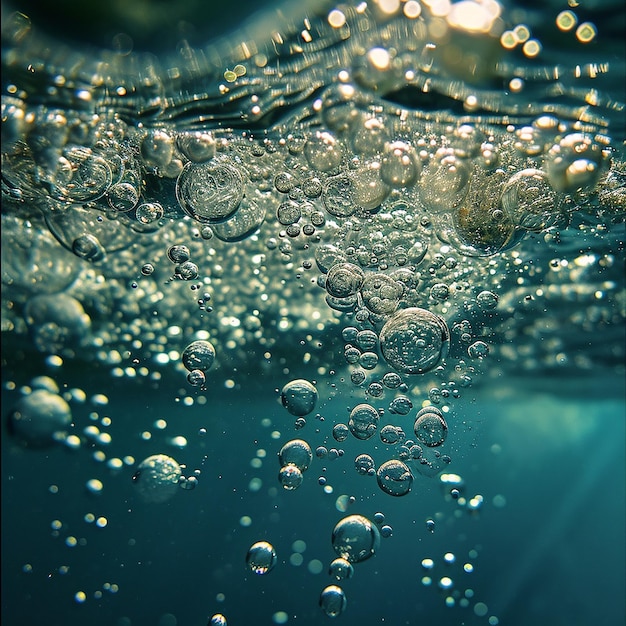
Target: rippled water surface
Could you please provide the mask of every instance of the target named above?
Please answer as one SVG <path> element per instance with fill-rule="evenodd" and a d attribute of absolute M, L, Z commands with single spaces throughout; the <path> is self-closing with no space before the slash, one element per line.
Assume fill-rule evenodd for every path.
<path fill-rule="evenodd" d="M 9 625 L 180 626 L 320 623 L 482 625 L 616 625 L 624 622 L 625 331 L 624 218 L 626 212 L 624 7 L 609 0 L 547 4 L 392 0 L 340 4 L 291 2 L 268 8 L 197 2 L 81 5 L 67 0 L 50 9 L 31 2 L 2 4 L 2 620 Z"/>

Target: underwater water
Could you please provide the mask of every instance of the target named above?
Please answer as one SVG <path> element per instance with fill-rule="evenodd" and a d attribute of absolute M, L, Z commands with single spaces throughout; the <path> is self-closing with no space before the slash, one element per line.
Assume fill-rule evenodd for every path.
<path fill-rule="evenodd" d="M 624 256 L 626 203 L 624 6 L 610 0 L 536 4 L 477 1 L 288 2 L 261 10 L 251 3 L 143 2 L 89 6 L 66 0 L 50 8 L 18 0 L 2 5 L 2 621 L 11 626 L 38 624 L 108 626 L 358 625 L 617 626 L 626 620 L 625 418 L 626 286 Z"/>

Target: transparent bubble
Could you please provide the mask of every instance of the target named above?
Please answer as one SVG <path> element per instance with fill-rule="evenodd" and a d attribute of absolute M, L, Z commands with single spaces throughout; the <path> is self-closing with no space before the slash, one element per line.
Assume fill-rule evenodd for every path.
<path fill-rule="evenodd" d="M 380 487 L 384 492 L 394 496 L 402 496 L 407 494 L 411 489 L 413 481 L 413 476 L 409 468 L 401 461 L 394 459 L 381 464 L 376 473 L 378 483 Z"/>
<path fill-rule="evenodd" d="M 182 244 L 177 244 L 170 247 L 167 252 L 168 257 L 171 262 L 179 264 L 188 261 L 190 258 L 190 253 L 189 249 L 186 245 Z"/>
<path fill-rule="evenodd" d="M 378 548 L 380 543 L 380 535 L 377 527 L 369 520 L 363 516 L 359 515 L 350 515 L 339 521 L 332 532 L 332 542 L 333 548 L 338 555 L 351 563 L 361 562 L 373 556 Z"/>
<path fill-rule="evenodd" d="M 385 425 L 380 431 L 380 438 L 382 442 L 389 445 L 393 445 L 402 439 L 404 434 L 401 428 L 391 425 Z"/>
<path fill-rule="evenodd" d="M 343 558 L 339 557 L 339 558 L 333 560 L 329 567 L 329 575 L 337 580 L 343 580 L 348 579 L 352 577 L 354 572 L 354 568 L 350 562 Z"/>
<path fill-rule="evenodd" d="M 307 470 L 312 460 L 312 452 L 311 448 L 307 442 L 301 439 L 295 439 L 284 444 L 278 455 L 281 466 L 294 465 L 303 472 Z"/>
<path fill-rule="evenodd" d="M 370 405 L 365 403 L 358 405 L 351 410 L 348 426 L 351 432 L 357 439 L 366 440 L 373 436 L 376 431 L 380 417 L 378 411 Z"/>
<path fill-rule="evenodd" d="M 409 413 L 413 406 L 412 400 L 406 396 L 402 395 L 397 397 L 392 400 L 389 406 L 389 411 L 394 414 L 405 415 Z"/>
<path fill-rule="evenodd" d="M 229 242 L 237 242 L 242 241 L 253 235 L 264 221 L 266 213 L 265 204 L 249 198 L 244 197 L 235 214 L 225 221 L 221 223 L 215 223 L 212 227 L 212 231 L 215 236 L 222 241 Z"/>
<path fill-rule="evenodd" d="M 210 619 L 207 625 L 208 626 L 227 626 L 227 621 L 224 615 L 220 614 L 214 614 Z"/>
<path fill-rule="evenodd" d="M 113 179 L 111 169 L 107 163 L 102 157 L 94 155 L 90 149 L 79 147 L 72 147 L 63 151 L 63 155 L 69 164 L 71 174 L 70 178 L 56 187 L 59 198 L 67 198 L 77 202 L 90 202 L 102 197 L 110 186 Z"/>
<path fill-rule="evenodd" d="M 94 262 L 100 261 L 104 259 L 106 255 L 106 251 L 104 247 L 96 236 L 92 234 L 83 234 L 72 241 L 72 252 L 78 257 L 87 261 Z"/>
<path fill-rule="evenodd" d="M 452 149 L 441 148 L 436 153 L 434 157 L 422 173 L 419 184 L 420 196 L 426 207 L 435 213 L 449 211 L 459 206 L 469 191 L 470 170 L 467 164 L 455 154 Z"/>
<path fill-rule="evenodd" d="M 160 203 L 156 202 L 151 202 L 149 203 L 144 203 L 138 206 L 135 213 L 136 219 L 143 224 L 147 225 L 156 222 L 162 218 L 164 214 L 164 210 Z"/>
<path fill-rule="evenodd" d="M 289 382 L 284 386 L 281 392 L 281 400 L 282 404 L 290 414 L 297 416 L 303 416 L 307 415 L 313 411 L 316 405 L 318 397 L 318 392 L 314 385 L 308 381 L 303 379 L 297 379 Z"/>
<path fill-rule="evenodd" d="M 364 277 L 364 273 L 361 268 L 351 263 L 339 263 L 332 266 L 328 272 L 326 279 L 326 289 L 330 295 L 339 298 L 344 298 L 356 294 L 361 287 Z"/>
<path fill-rule="evenodd" d="M 341 442 L 345 441 L 348 437 L 350 431 L 347 425 L 342 423 L 339 423 L 334 426 L 332 431 L 333 437 L 337 442 Z"/>
<path fill-rule="evenodd" d="M 379 273 L 369 274 L 365 277 L 361 290 L 363 301 L 367 308 L 374 313 L 381 315 L 389 314 L 396 310 L 399 300 L 402 296 L 404 291 L 404 285 L 385 274 Z"/>
<path fill-rule="evenodd" d="M 369 351 L 373 350 L 377 347 L 378 343 L 378 335 L 374 331 L 366 329 L 358 332 L 356 337 L 356 341 L 359 347 L 363 350 Z"/>
<path fill-rule="evenodd" d="M 32 339 L 37 349 L 43 352 L 58 353 L 68 350 L 75 350 L 86 344 L 90 336 L 91 320 L 80 302 L 71 296 L 64 293 L 37 295 L 29 299 L 24 309 L 24 318 L 31 334 Z"/>
<path fill-rule="evenodd" d="M 473 359 L 484 359 L 489 353 L 489 345 L 482 341 L 477 341 L 468 346 L 468 355 Z"/>
<path fill-rule="evenodd" d="M 199 340 L 193 342 L 186 347 L 182 354 L 182 362 L 187 371 L 200 370 L 204 373 L 210 369 L 214 362 L 216 353 L 214 347 L 209 341 L 203 340 Z"/>
<path fill-rule="evenodd" d="M 346 362 L 350 364 L 354 364 L 358 363 L 361 355 L 361 351 L 357 348 L 352 346 L 347 346 L 344 351 L 344 355 Z"/>
<path fill-rule="evenodd" d="M 207 131 L 190 132 L 180 133 L 176 140 L 176 144 L 181 153 L 191 161 L 198 163 L 207 161 L 215 156 L 215 140 L 212 134 Z"/>
<path fill-rule="evenodd" d="M 375 464 L 374 460 L 370 455 L 366 454 L 359 454 L 355 459 L 355 468 L 357 472 L 361 475 L 370 475 L 374 472 Z"/>
<path fill-rule="evenodd" d="M 188 382 L 193 386 L 201 386 L 205 384 L 206 378 L 205 374 L 202 370 L 198 369 L 192 369 L 187 376 Z"/>
<path fill-rule="evenodd" d="M 344 611 L 347 605 L 347 601 L 344 592 L 339 586 L 332 585 L 325 588 L 321 593 L 319 602 L 320 606 L 326 615 L 330 617 L 337 617 Z"/>
<path fill-rule="evenodd" d="M 197 278 L 199 273 L 199 269 L 197 265 L 191 261 L 187 261 L 175 267 L 174 272 L 176 278 L 183 280 L 193 280 Z"/>
<path fill-rule="evenodd" d="M 381 161 L 380 171 L 382 179 L 388 184 L 394 187 L 406 187 L 416 183 L 420 171 L 420 167 L 415 152 L 411 146 L 401 141 L 396 141 L 386 145 Z"/>
<path fill-rule="evenodd" d="M 324 172 L 335 170 L 341 164 L 343 157 L 343 151 L 341 145 L 332 133 L 325 131 L 317 131 L 306 140 L 304 147 L 304 154 L 308 162 L 313 169 Z"/>
<path fill-rule="evenodd" d="M 555 191 L 569 193 L 581 188 L 591 187 L 596 184 L 607 163 L 608 159 L 601 146 L 592 136 L 584 133 L 571 133 L 562 138 L 559 142 L 553 145 L 548 152 L 545 164 L 547 175 L 551 185 Z"/>
<path fill-rule="evenodd" d="M 157 129 L 148 133 L 141 143 L 141 156 L 145 164 L 149 167 L 165 168 L 169 164 L 173 157 L 174 143 L 172 137 L 163 130 Z"/>
<path fill-rule="evenodd" d="M 359 363 L 364 369 L 369 370 L 374 369 L 378 363 L 378 355 L 373 352 L 365 352 L 360 355 L 359 359 Z"/>
<path fill-rule="evenodd" d="M 144 502 L 151 503 L 162 503 L 168 501 L 177 493 L 182 471 L 180 465 L 172 458 L 163 454 L 157 454 L 144 459 L 138 466 L 133 478 L 135 488 Z"/>
<path fill-rule="evenodd" d="M 358 206 L 355 197 L 356 190 L 352 180 L 348 175 L 342 174 L 327 179 L 324 185 L 322 195 L 322 200 L 328 213 L 336 217 L 344 218 L 350 216 L 357 210 Z"/>
<path fill-rule="evenodd" d="M 379 336 L 382 355 L 389 365 L 404 373 L 413 374 L 423 373 L 434 368 L 444 359 L 448 352 L 450 337 L 448 326 L 443 318 L 424 309 L 413 307 L 396 312 L 384 325 Z"/>
<path fill-rule="evenodd" d="M 190 162 L 184 168 L 177 180 L 176 189 L 176 194 L 179 204 L 188 215 L 200 222 L 219 223 L 224 221 L 231 217 L 239 207 L 244 194 L 244 180 L 239 168 L 224 158 L 215 157 L 206 163 L 198 164 Z"/>
<path fill-rule="evenodd" d="M 484 310 L 490 310 L 494 309 L 497 305 L 498 301 L 498 295 L 490 291 L 484 290 L 477 295 L 476 300 L 479 307 Z"/>
<path fill-rule="evenodd" d="M 430 406 L 422 409 L 417 413 L 416 419 L 414 425 L 414 431 L 419 442 L 429 447 L 436 447 L 442 445 L 446 440 L 448 428 L 445 420 L 441 412 L 435 407 Z"/>
<path fill-rule="evenodd" d="M 539 232 L 551 227 L 565 224 L 567 217 L 563 211 L 563 200 L 553 189 L 546 173 L 540 170 L 532 169 L 525 169 L 514 174 L 502 187 L 501 200 L 502 207 L 514 224 L 530 231 Z"/>
<path fill-rule="evenodd" d="M 397 389 L 402 383 L 402 379 L 400 375 L 395 372 L 388 372 L 383 376 L 382 381 L 385 386 L 390 389 Z"/>
<path fill-rule="evenodd" d="M 289 464 L 282 467 L 279 472 L 279 481 L 283 488 L 288 491 L 292 491 L 298 488 L 302 484 L 303 478 L 302 471 L 297 466 Z"/>
<path fill-rule="evenodd" d="M 109 206 L 116 211 L 125 212 L 132 210 L 139 203 L 139 193 L 135 187 L 131 184 L 123 181 L 122 183 L 116 184 L 110 187 L 106 195 Z"/>
<path fill-rule="evenodd" d="M 70 407 L 62 397 L 45 389 L 36 389 L 26 396 L 20 399 L 11 407 L 9 415 L 9 430 L 23 445 L 33 447 L 44 447 L 62 439 L 72 423 L 72 416 Z"/>
<path fill-rule="evenodd" d="M 300 204 L 292 200 L 287 200 L 279 205 L 277 209 L 277 218 L 280 224 L 285 225 L 289 225 L 299 221 L 302 214 Z"/>
<path fill-rule="evenodd" d="M 264 575 L 270 572 L 276 564 L 277 560 L 277 556 L 273 546 L 269 543 L 265 541 L 260 541 L 253 544 L 249 549 L 246 556 L 246 562 L 251 571 L 259 575 Z"/>

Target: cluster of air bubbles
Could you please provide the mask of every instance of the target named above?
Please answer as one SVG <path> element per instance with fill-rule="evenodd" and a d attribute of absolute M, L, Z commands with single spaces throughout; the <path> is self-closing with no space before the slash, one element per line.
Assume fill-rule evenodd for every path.
<path fill-rule="evenodd" d="M 170 247 L 167 252 L 168 259 L 175 264 L 174 273 L 174 278 L 179 280 L 190 281 L 195 280 L 199 274 L 199 269 L 197 265 L 190 260 L 190 251 L 187 245 L 181 244 L 177 244 Z"/>
<path fill-rule="evenodd" d="M 196 340 L 187 346 L 182 353 L 181 358 L 182 364 L 188 372 L 187 379 L 192 386 L 199 387 L 205 386 L 206 378 L 206 372 L 212 367 L 215 360 L 216 354 L 215 348 L 211 342 L 207 340 Z"/>
<path fill-rule="evenodd" d="M 303 474 L 308 468 L 312 460 L 313 455 L 311 448 L 307 442 L 301 439 L 295 439 L 284 444 L 278 454 L 279 463 L 281 467 L 279 473 L 279 481 L 285 490 L 292 491 L 298 488 L 301 484 L 303 480 Z"/>

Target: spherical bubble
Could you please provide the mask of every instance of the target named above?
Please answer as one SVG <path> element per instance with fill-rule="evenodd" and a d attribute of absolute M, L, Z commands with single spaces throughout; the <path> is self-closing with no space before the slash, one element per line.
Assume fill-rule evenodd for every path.
<path fill-rule="evenodd" d="M 384 126 L 383 121 L 378 118 L 372 117 L 363 117 L 354 123 L 351 138 L 353 150 L 356 154 L 373 155 L 382 152 L 389 139 L 388 133 Z"/>
<path fill-rule="evenodd" d="M 340 587 L 333 585 L 326 587 L 321 593 L 319 602 L 320 606 L 326 615 L 330 617 L 337 617 L 344 611 L 347 605 L 347 601 L 343 591 Z"/>
<path fill-rule="evenodd" d="M 147 225 L 157 222 L 164 216 L 164 210 L 160 203 L 156 202 L 152 202 L 148 203 L 144 203 L 138 206 L 135 212 L 136 219 L 141 223 Z"/>
<path fill-rule="evenodd" d="M 324 172 L 335 170 L 341 163 L 343 158 L 343 151 L 341 145 L 333 135 L 326 131 L 317 131 L 308 138 L 304 146 L 304 154 L 309 164 L 313 169 Z"/>
<path fill-rule="evenodd" d="M 414 432 L 419 442 L 429 447 L 436 447 L 442 445 L 446 440 L 448 428 L 445 420 L 441 412 L 436 407 L 428 406 L 418 412 L 414 424 Z"/>
<path fill-rule="evenodd" d="M 381 315 L 389 314 L 396 310 L 400 299 L 404 292 L 404 285 L 385 274 L 379 273 L 374 273 L 366 275 L 361 288 L 361 292 L 365 306 L 372 312 Z"/>
<path fill-rule="evenodd" d="M 277 218 L 280 224 L 286 225 L 294 224 L 300 220 L 302 213 L 300 204 L 292 200 L 287 200 L 279 205 L 277 209 Z"/>
<path fill-rule="evenodd" d="M 341 442 L 345 441 L 348 437 L 350 431 L 347 425 L 342 423 L 334 425 L 332 432 L 333 437 L 337 442 Z"/>
<path fill-rule="evenodd" d="M 190 261 L 187 261 L 175 267 L 174 272 L 175 276 L 179 279 L 184 280 L 194 280 L 198 277 L 199 271 L 198 266 L 194 263 Z"/>
<path fill-rule="evenodd" d="M 303 472 L 307 470 L 312 460 L 312 449 L 306 441 L 299 439 L 295 439 L 284 444 L 278 455 L 281 466 L 294 465 Z"/>
<path fill-rule="evenodd" d="M 216 353 L 214 347 L 209 341 L 203 340 L 199 340 L 193 342 L 186 347 L 182 354 L 182 362 L 185 368 L 190 372 L 194 370 L 200 370 L 204 372 L 208 371 L 214 363 Z"/>
<path fill-rule="evenodd" d="M 172 159 L 174 146 L 172 137 L 163 130 L 157 129 L 148 133 L 144 138 L 141 144 L 141 156 L 145 164 L 149 167 L 165 168 L 169 164 Z"/>
<path fill-rule="evenodd" d="M 358 206 L 355 196 L 356 192 L 354 182 L 351 177 L 345 174 L 341 174 L 327 179 L 324 185 L 322 193 L 322 201 L 328 213 L 336 217 L 349 217 L 357 210 Z"/>
<path fill-rule="evenodd" d="M 91 320 L 84 310 L 82 304 L 73 297 L 63 293 L 50 295 L 44 294 L 35 296 L 27 302 L 24 311 L 24 317 L 35 345 L 41 352 L 57 353 L 62 351 L 66 348 L 75 349 L 83 345 L 87 341 L 91 327 Z"/>
<path fill-rule="evenodd" d="M 436 153 L 431 161 L 422 173 L 419 184 L 420 196 L 426 207 L 435 213 L 450 210 L 460 205 L 468 192 L 471 172 L 466 162 L 455 155 L 452 149 L 441 148 Z"/>
<path fill-rule="evenodd" d="M 410 145 L 400 141 L 396 141 L 386 145 L 381 162 L 380 171 L 382 179 L 388 184 L 394 187 L 407 187 L 416 183 L 420 168 L 414 149 Z"/>
<path fill-rule="evenodd" d="M 401 440 L 403 433 L 402 429 L 398 427 L 391 425 L 386 425 L 381 429 L 380 434 L 380 438 L 383 443 L 390 445 L 394 444 Z"/>
<path fill-rule="evenodd" d="M 106 251 L 104 247 L 96 236 L 90 233 L 86 233 L 75 238 L 72 242 L 72 252 L 78 257 L 90 262 L 96 262 L 104 259 L 106 255 Z"/>
<path fill-rule="evenodd" d="M 514 224 L 529 231 L 538 232 L 559 225 L 565 225 L 567 218 L 562 209 L 563 202 L 559 196 L 552 188 L 545 172 L 535 169 L 525 169 L 514 174 L 503 186 L 500 200 L 502 207 Z"/>
<path fill-rule="evenodd" d="M 493 309 L 497 306 L 498 300 L 498 295 L 490 291 L 484 290 L 478 294 L 476 298 L 476 302 L 481 309 L 485 310 L 489 310 Z"/>
<path fill-rule="evenodd" d="M 169 260 L 173 263 L 182 263 L 188 261 L 190 258 L 190 253 L 189 249 L 186 245 L 182 244 L 177 244 L 172 246 L 168 249 L 167 253 Z"/>
<path fill-rule="evenodd" d="M 362 349 L 366 351 L 372 351 L 377 347 L 378 343 L 378 335 L 374 331 L 367 329 L 357 332 L 356 341 L 357 345 Z"/>
<path fill-rule="evenodd" d="M 567 193 L 573 192 L 580 188 L 591 187 L 598 181 L 599 177 L 607 163 L 608 158 L 603 152 L 601 145 L 590 135 L 582 133 L 571 133 L 563 138 L 549 150 L 545 163 L 548 178 L 554 190 Z"/>
<path fill-rule="evenodd" d="M 137 470 L 133 477 L 133 481 L 137 491 L 144 502 L 151 503 L 162 503 L 168 501 L 176 494 L 182 473 L 180 465 L 172 458 L 163 454 L 157 454 L 144 459 L 138 466 Z"/>
<path fill-rule="evenodd" d="M 62 199 L 66 198 L 78 202 L 84 203 L 93 201 L 103 196 L 112 183 L 113 177 L 111 169 L 108 164 L 102 157 L 94 155 L 90 149 L 79 147 L 71 147 L 62 152 L 70 167 L 71 176 L 56 187 L 56 196 Z"/>
<path fill-rule="evenodd" d="M 259 575 L 264 575 L 270 572 L 277 562 L 277 556 L 273 546 L 269 543 L 265 541 L 261 541 L 253 544 L 249 549 L 246 558 L 246 562 L 251 571 Z"/>
<path fill-rule="evenodd" d="M 297 466 L 289 464 L 282 467 L 279 472 L 279 481 L 285 490 L 292 491 L 298 488 L 302 484 L 303 478 L 302 471 Z"/>
<path fill-rule="evenodd" d="M 139 203 L 139 192 L 132 184 L 125 182 L 121 182 L 110 187 L 106 194 L 108 204 L 113 210 L 121 212 L 126 212 L 131 210 Z"/>
<path fill-rule="evenodd" d="M 248 238 L 254 234 L 265 219 L 266 211 L 265 204 L 246 197 L 244 197 L 236 212 L 226 221 L 213 225 L 213 232 L 218 239 L 227 242 L 238 242 Z"/>
<path fill-rule="evenodd" d="M 188 382 L 193 386 L 201 386 L 205 384 L 206 378 L 205 374 L 202 370 L 198 369 L 194 369 L 189 372 L 187 378 Z"/>
<path fill-rule="evenodd" d="M 314 385 L 308 381 L 303 379 L 297 379 L 289 382 L 284 386 L 281 392 L 281 400 L 282 404 L 290 414 L 297 416 L 303 416 L 307 415 L 313 411 L 316 405 L 318 397 L 318 392 Z"/>
<path fill-rule="evenodd" d="M 343 580 L 351 578 L 353 576 L 354 568 L 350 562 L 343 558 L 339 557 L 332 561 L 329 567 L 329 575 L 334 578 L 338 580 Z"/>
<path fill-rule="evenodd" d="M 384 325 L 379 336 L 382 355 L 389 365 L 402 372 L 410 374 L 424 373 L 436 367 L 447 354 L 449 346 L 450 334 L 448 327 L 444 319 L 439 316 L 424 309 L 413 307 L 396 312 Z"/>
<path fill-rule="evenodd" d="M 364 561 L 374 555 L 380 544 L 380 535 L 377 527 L 369 520 L 363 516 L 359 515 L 350 515 L 339 521 L 332 532 L 332 546 L 336 553 L 342 558 L 352 563 Z"/>
<path fill-rule="evenodd" d="M 348 426 L 351 432 L 357 439 L 366 440 L 373 436 L 377 429 L 380 416 L 377 410 L 369 404 L 359 404 L 351 410 Z"/>
<path fill-rule="evenodd" d="M 359 359 L 359 363 L 364 369 L 369 370 L 374 369 L 378 363 L 379 358 L 377 354 L 373 352 L 365 352 L 360 355 Z M 382 387 L 381 392 L 382 394 Z"/>
<path fill-rule="evenodd" d="M 176 144 L 181 153 L 192 162 L 199 163 L 207 161 L 215 156 L 215 140 L 212 134 L 207 131 L 195 131 L 197 132 L 182 133 L 177 136 Z"/>
<path fill-rule="evenodd" d="M 386 493 L 393 496 L 402 496 L 407 494 L 411 489 L 413 481 L 413 476 L 409 468 L 401 461 L 393 459 L 386 462 L 381 465 L 376 472 L 377 480 L 379 487 Z"/>
<path fill-rule="evenodd" d="M 364 162 L 356 171 L 351 172 L 350 176 L 353 184 L 354 195 L 353 198 L 355 203 L 360 210 L 358 213 L 361 216 L 366 216 L 375 212 L 380 206 L 390 193 L 390 188 L 382 178 L 380 164 L 377 160 Z"/>
<path fill-rule="evenodd" d="M 489 353 L 489 345 L 482 341 L 477 341 L 468 346 L 468 355 L 473 359 L 482 359 L 486 357 Z"/>
<path fill-rule="evenodd" d="M 370 475 L 374 472 L 375 464 L 374 460 L 370 455 L 366 454 L 359 454 L 355 459 L 355 468 L 357 472 L 361 475 Z"/>
<path fill-rule="evenodd" d="M 177 180 L 176 187 L 176 194 L 179 204 L 188 215 L 200 222 L 219 223 L 224 221 L 231 217 L 239 207 L 244 195 L 244 181 L 243 176 L 239 168 L 227 158 L 215 157 L 206 163 L 198 164 L 190 162 L 183 169 Z"/>
<path fill-rule="evenodd" d="M 23 445 L 33 447 L 45 447 L 63 438 L 72 421 L 71 409 L 67 403 L 61 396 L 44 389 L 37 389 L 16 402 L 10 410 L 9 417 L 9 430 Z"/>
<path fill-rule="evenodd" d="M 412 401 L 406 396 L 402 395 L 393 399 L 390 404 L 389 409 L 390 412 L 395 414 L 404 415 L 408 414 L 413 406 Z"/>
<path fill-rule="evenodd" d="M 223 614 L 216 614 L 211 617 L 207 626 L 227 626 L 227 621 Z"/>
<path fill-rule="evenodd" d="M 339 248 L 331 244 L 320 244 L 315 251 L 315 259 L 319 270 L 323 273 L 327 274 L 333 265 L 345 262 L 346 258 L 345 253 Z"/>
<path fill-rule="evenodd" d="M 356 294 L 361 287 L 364 277 L 364 272 L 360 267 L 351 263 L 346 262 L 333 265 L 328 272 L 325 286 L 328 293 L 332 296 L 339 298 L 344 298 Z"/>

